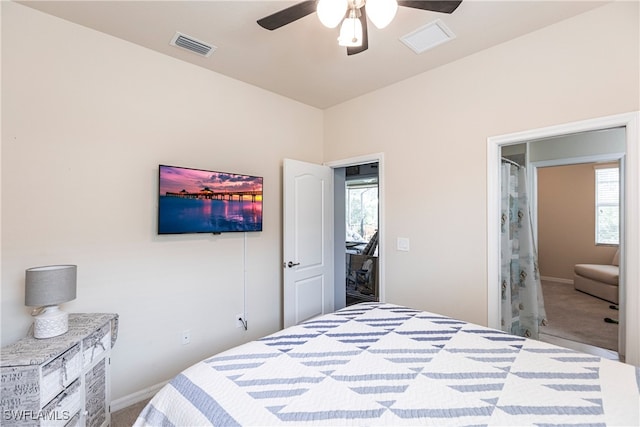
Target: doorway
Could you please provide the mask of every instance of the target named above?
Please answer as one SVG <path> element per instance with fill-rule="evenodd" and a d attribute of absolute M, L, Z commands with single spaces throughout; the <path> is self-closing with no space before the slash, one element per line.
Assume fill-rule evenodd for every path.
<path fill-rule="evenodd" d="M 345 168 L 345 225 L 346 229 L 345 240 L 345 268 L 346 306 L 364 302 L 379 302 L 378 271 L 378 238 L 379 218 L 378 162 L 360 165 L 356 165 Z"/>
<path fill-rule="evenodd" d="M 618 304 L 624 305 L 624 294 L 620 296 L 619 287 L 618 266 L 614 259 L 619 248 L 619 226 L 618 213 L 624 208 L 620 204 L 619 190 L 621 181 L 617 162 L 607 162 L 605 157 L 602 162 L 566 164 L 533 168 L 533 172 L 537 178 L 539 265 L 547 317 L 547 324 L 541 328 L 540 340 L 617 360 L 619 325 L 613 321 L 618 321 Z M 601 171 L 611 172 L 611 182 L 601 182 Z M 612 273 L 599 276 L 599 272 Z M 609 202 L 600 208 L 601 202 Z M 576 271 L 582 274 L 576 277 Z"/>
<path fill-rule="evenodd" d="M 620 359 L 631 364 L 640 365 L 640 319 L 638 312 L 640 305 L 640 270 L 635 262 L 640 256 L 639 182 L 640 164 L 640 151 L 638 145 L 638 125 L 640 116 L 639 112 L 634 112 L 510 134 L 488 138 L 487 143 L 487 294 L 487 325 L 500 330 L 500 291 L 499 287 L 500 267 L 500 203 L 499 188 L 500 180 L 499 171 L 501 147 L 533 140 L 539 140 L 591 131 L 621 127 L 625 128 L 625 157 L 622 165 L 625 179 L 625 206 L 620 215 L 624 230 L 621 240 L 622 245 L 620 278 L 621 282 L 620 291 L 624 298 L 625 304 L 620 306 L 619 317 L 625 321 L 621 324 L 619 335 L 619 347 Z"/>
<path fill-rule="evenodd" d="M 624 158 L 625 144 L 625 128 L 613 128 L 526 142 L 501 148 L 501 156 L 525 167 L 528 172 L 529 195 L 533 228 L 546 321 L 539 327 L 539 340 L 618 360 L 618 288 L 617 267 L 611 264 L 620 243 L 619 212 L 623 209 L 619 163 Z M 584 270 L 597 275 L 601 271 L 612 272 L 606 277 L 607 283 L 579 277 L 580 281 L 574 285 L 574 265 L 592 264 Z M 610 178 L 605 181 L 600 178 L 605 170 Z"/>
<path fill-rule="evenodd" d="M 385 269 L 384 244 L 384 159 L 383 152 L 326 163 L 334 172 L 334 266 L 335 271 L 334 280 L 335 287 L 334 298 L 335 310 L 342 308 L 353 303 L 368 301 L 385 302 L 385 288 L 384 273 Z M 365 198 L 377 192 L 377 232 L 370 213 L 362 225 L 357 224 L 357 215 L 352 219 L 347 219 L 347 200 L 348 188 L 353 188 L 352 195 L 357 199 L 355 204 L 358 205 L 361 192 L 365 203 Z M 352 285 L 348 296 L 348 284 Z M 347 224 L 352 223 L 349 231 Z"/>

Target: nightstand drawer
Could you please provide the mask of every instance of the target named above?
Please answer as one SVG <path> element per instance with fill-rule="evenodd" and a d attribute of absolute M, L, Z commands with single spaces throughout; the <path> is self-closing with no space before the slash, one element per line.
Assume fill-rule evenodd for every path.
<path fill-rule="evenodd" d="M 81 421 L 81 416 L 80 412 L 77 412 L 65 425 L 65 427 L 80 427 L 82 426 Z"/>
<path fill-rule="evenodd" d="M 82 406 L 80 384 L 80 379 L 78 379 L 48 403 L 42 410 L 41 417 L 42 419 L 41 426 L 66 426 L 74 416 L 79 413 Z"/>
<path fill-rule="evenodd" d="M 111 348 L 111 323 L 106 323 L 106 324 L 94 332 L 83 340 L 83 350 L 84 368 L 90 365 L 95 361 L 100 359 L 101 355 Z"/>
<path fill-rule="evenodd" d="M 82 355 L 80 351 L 80 344 L 76 344 L 68 350 L 42 367 L 41 402 L 47 402 L 59 393 L 79 376 L 82 370 Z"/>

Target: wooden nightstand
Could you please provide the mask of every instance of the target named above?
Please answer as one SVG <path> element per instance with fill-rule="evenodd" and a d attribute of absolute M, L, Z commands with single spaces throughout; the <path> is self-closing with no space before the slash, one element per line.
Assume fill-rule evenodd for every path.
<path fill-rule="evenodd" d="M 4 426 L 108 426 L 110 422 L 110 352 L 117 338 L 118 314 L 73 313 L 69 315 L 69 331 L 63 335 L 46 339 L 25 338 L 0 350 L 1 383 L 0 388 L 0 423 Z"/>

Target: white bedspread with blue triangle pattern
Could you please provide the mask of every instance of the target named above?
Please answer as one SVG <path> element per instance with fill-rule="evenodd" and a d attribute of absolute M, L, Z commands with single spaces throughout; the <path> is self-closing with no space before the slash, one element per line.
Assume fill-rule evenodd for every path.
<path fill-rule="evenodd" d="M 640 426 L 640 370 L 636 367 L 520 337 L 439 315 L 390 304 L 366 303 L 348 307 L 210 357 L 185 370 L 161 389 L 140 414 L 136 425 L 167 426 L 232 426 L 311 425 L 334 426 L 354 425 L 517 426 Z"/>

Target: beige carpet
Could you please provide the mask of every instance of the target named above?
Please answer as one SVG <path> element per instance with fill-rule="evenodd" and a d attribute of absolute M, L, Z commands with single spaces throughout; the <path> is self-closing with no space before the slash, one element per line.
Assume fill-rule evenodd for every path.
<path fill-rule="evenodd" d="M 541 327 L 541 333 L 579 342 L 606 349 L 617 351 L 618 335 L 618 325 L 604 322 L 605 317 L 617 319 L 619 312 L 609 308 L 611 303 L 575 290 L 571 284 L 542 281 L 543 293 L 547 318 L 547 326 Z"/>
<path fill-rule="evenodd" d="M 150 399 L 146 399 L 146 400 L 122 409 L 111 414 L 111 427 L 131 427 L 144 407 L 146 406 Z"/>

